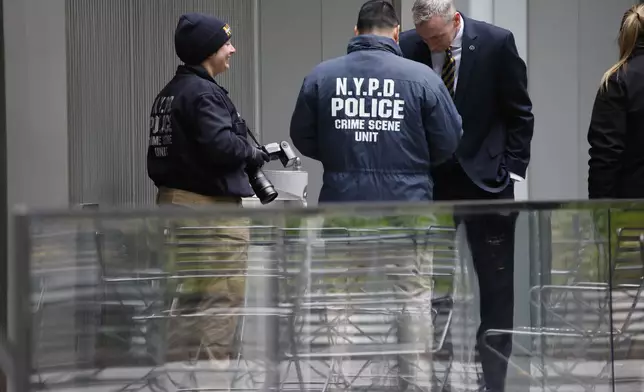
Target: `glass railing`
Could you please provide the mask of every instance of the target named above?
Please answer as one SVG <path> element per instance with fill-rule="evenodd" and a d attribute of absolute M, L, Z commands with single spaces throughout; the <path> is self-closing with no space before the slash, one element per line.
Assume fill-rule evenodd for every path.
<path fill-rule="evenodd" d="M 639 391 L 644 383 L 644 312 L 641 300 L 644 274 L 644 203 L 530 203 L 337 206 L 320 209 L 278 209 L 37 212 L 16 215 L 9 303 L 9 341 L 0 360 L 16 391 L 42 390 L 153 391 L 239 390 L 304 391 L 349 390 L 380 391 L 474 391 L 484 385 L 504 391 Z"/>

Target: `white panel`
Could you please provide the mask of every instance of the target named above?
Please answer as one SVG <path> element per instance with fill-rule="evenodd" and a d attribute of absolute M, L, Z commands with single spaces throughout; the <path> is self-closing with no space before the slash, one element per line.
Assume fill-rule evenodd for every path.
<path fill-rule="evenodd" d="M 7 141 L 7 173 L 8 205 L 11 210 L 16 203 L 25 204 L 30 207 L 66 207 L 68 203 L 67 122 L 66 109 L 65 10 L 63 0 L 4 0 L 4 31 L 6 67 Z"/>
<path fill-rule="evenodd" d="M 462 13 L 467 16 L 471 17 L 471 5 L 469 0 L 454 0 L 454 3 L 458 11 Z"/>
<path fill-rule="evenodd" d="M 262 142 L 266 143 L 284 140 L 289 140 L 289 126 L 296 99 L 303 79 L 322 58 L 322 32 L 321 1 L 283 0 L 259 1 L 260 9 L 261 43 L 260 49 L 261 57 L 261 112 Z M 316 205 L 322 180 L 320 163 L 303 157 L 303 169 L 309 172 L 308 202 Z M 278 163 L 272 162 L 266 168 L 275 168 L 280 167 Z M 285 17 L 285 10 L 297 17 Z"/>
<path fill-rule="evenodd" d="M 528 5 L 527 0 L 494 0 L 493 9 L 493 23 L 498 26 L 508 29 L 513 33 L 519 54 L 524 61 L 528 62 L 528 9 Z M 530 174 L 530 164 L 525 181 L 515 183 L 515 200 L 525 200 L 529 199 L 529 181 L 527 178 Z"/>
<path fill-rule="evenodd" d="M 356 25 L 359 11 L 364 2 L 363 0 L 323 0 L 322 5 L 322 59 L 329 59 L 347 54 L 347 46 L 348 42 L 354 35 L 354 28 Z M 337 11 L 342 8 L 342 12 Z"/>
<path fill-rule="evenodd" d="M 471 0 L 469 3 L 470 8 L 469 15 L 470 17 L 490 23 L 495 23 L 494 16 L 495 0 Z"/>
<path fill-rule="evenodd" d="M 635 2 L 631 0 L 616 0 L 608 2 L 603 0 L 529 0 L 529 73 L 531 93 L 535 106 L 536 127 L 530 176 L 530 189 L 531 199 L 587 199 L 587 175 L 588 147 L 586 136 L 593 103 L 602 74 L 617 58 L 616 40 L 622 14 Z"/>
<path fill-rule="evenodd" d="M 3 30 L 5 69 L 5 85 L 6 119 L 6 144 L 1 147 L 6 149 L 6 172 L 7 207 L 10 217 L 16 205 L 24 205 L 30 208 L 64 208 L 68 206 L 68 181 L 66 99 L 65 27 L 64 0 L 3 0 Z M 7 320 L 14 319 L 25 310 L 15 306 L 21 303 L 16 297 L 22 288 L 17 288 L 13 279 L 7 282 Z M 7 248 L 4 256 L 15 257 L 14 221 L 10 219 L 5 224 L 8 231 L 0 230 L 3 234 L 8 232 Z M 7 334 L 10 342 L 21 335 L 10 322 Z M 7 277 L 15 276 L 14 263 L 8 263 Z"/>
<path fill-rule="evenodd" d="M 414 27 L 412 12 L 411 12 L 414 0 L 400 0 L 401 6 L 401 15 L 399 15 L 400 20 L 403 31 L 415 28 Z"/>
<path fill-rule="evenodd" d="M 578 196 L 578 188 L 577 181 L 580 171 L 575 155 L 578 142 L 578 98 L 579 84 L 576 76 L 579 68 L 578 48 L 579 38 L 579 14 L 580 0 L 529 0 L 528 43 L 528 69 L 531 97 L 533 101 L 535 120 L 535 133 L 532 146 L 532 158 L 529 178 L 530 198 L 538 200 L 547 199 L 564 199 Z M 585 7 L 591 1 L 585 0 L 583 2 Z"/>
<path fill-rule="evenodd" d="M 494 24 L 507 29 L 513 33 L 520 56 L 527 62 L 528 48 L 528 0 L 494 0 Z"/>

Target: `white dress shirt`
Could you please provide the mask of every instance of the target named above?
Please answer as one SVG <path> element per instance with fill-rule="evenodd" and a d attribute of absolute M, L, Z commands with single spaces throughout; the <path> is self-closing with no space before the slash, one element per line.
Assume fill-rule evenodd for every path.
<path fill-rule="evenodd" d="M 455 92 L 457 87 L 462 54 L 462 44 L 465 21 L 461 16 L 461 22 L 457 33 L 450 47 L 455 63 L 455 77 L 454 86 Z M 439 52 L 431 52 L 432 69 L 440 76 L 445 62 L 446 54 L 444 50 Z M 512 180 L 517 181 L 521 181 L 525 179 L 511 172 L 509 174 Z"/>

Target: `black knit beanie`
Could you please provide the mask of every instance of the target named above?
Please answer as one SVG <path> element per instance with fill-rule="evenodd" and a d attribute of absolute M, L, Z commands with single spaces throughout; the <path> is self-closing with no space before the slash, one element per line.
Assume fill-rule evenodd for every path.
<path fill-rule="evenodd" d="M 175 33 L 175 48 L 178 58 L 187 65 L 199 65 L 206 59 L 221 48 L 232 36 L 230 27 L 227 23 L 216 18 L 208 15 L 197 13 L 189 13 L 181 16 L 178 23 Z"/>

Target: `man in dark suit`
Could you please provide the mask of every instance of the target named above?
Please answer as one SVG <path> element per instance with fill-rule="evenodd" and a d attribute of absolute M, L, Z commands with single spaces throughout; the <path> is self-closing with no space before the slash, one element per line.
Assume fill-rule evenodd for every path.
<path fill-rule="evenodd" d="M 415 0 L 412 12 L 416 28 L 402 33 L 399 44 L 405 57 L 426 64 L 439 74 L 453 97 L 463 123 L 462 139 L 453 159 L 436 170 L 434 174 L 435 183 L 434 200 L 495 200 L 514 199 L 514 182 L 524 180 L 530 157 L 530 147 L 534 123 L 531 101 L 528 94 L 526 65 L 518 54 L 513 34 L 505 29 L 465 17 L 456 10 L 452 0 Z M 483 370 L 484 391 L 504 391 L 508 363 L 492 351 L 495 351 L 507 359 L 511 355 L 512 344 L 510 335 L 495 336 L 486 339 L 488 346 L 481 341 L 483 333 L 490 329 L 511 329 L 513 325 L 514 232 L 517 214 L 463 214 L 455 213 L 455 223 L 464 225 L 480 289 L 481 324 L 477 332 L 479 352 Z"/>

